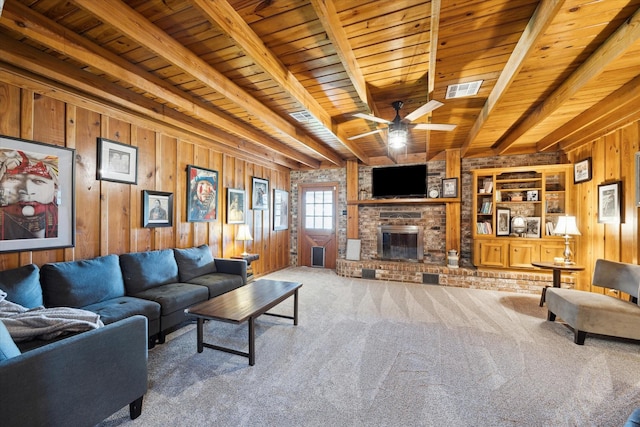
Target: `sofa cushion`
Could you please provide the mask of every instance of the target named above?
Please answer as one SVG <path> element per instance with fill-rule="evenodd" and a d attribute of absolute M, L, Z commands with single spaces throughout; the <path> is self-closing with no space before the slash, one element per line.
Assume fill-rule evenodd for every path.
<path fill-rule="evenodd" d="M 120 264 L 124 279 L 126 290 L 128 295 L 134 295 L 145 290 L 170 283 L 178 282 L 178 267 L 172 249 L 123 254 L 120 257 Z"/>
<path fill-rule="evenodd" d="M 104 324 L 109 324 L 137 314 L 144 315 L 148 320 L 148 326 L 152 325 L 154 320 L 160 319 L 160 305 L 153 301 L 128 296 L 124 296 L 100 302 L 83 307 L 83 309 L 93 312 L 99 315 Z M 150 330 L 150 335 L 159 332 Z"/>
<path fill-rule="evenodd" d="M 221 273 L 216 273 L 212 274 L 206 274 L 190 279 L 189 283 L 197 284 L 202 286 L 206 286 L 209 290 L 209 299 L 213 298 L 229 291 L 240 287 L 244 285 L 242 276 L 233 274 Z"/>
<path fill-rule="evenodd" d="M 17 356 L 21 354 L 20 350 L 19 350 L 2 321 L 0 321 L 0 362 Z"/>
<path fill-rule="evenodd" d="M 198 247 L 183 249 L 174 249 L 174 255 L 178 266 L 179 274 L 179 280 L 182 282 L 187 282 L 193 278 L 204 274 L 216 272 L 216 265 L 209 249 L 208 245 L 202 245 Z"/>
<path fill-rule="evenodd" d="M 27 308 L 34 308 L 43 305 L 43 295 L 40 280 L 39 268 L 34 263 L 17 268 L 3 271 L 0 271 L 0 289 L 7 293 L 7 300 Z"/>
<path fill-rule="evenodd" d="M 177 311 L 182 311 L 192 305 L 208 299 L 208 290 L 206 287 L 193 284 L 181 283 L 172 283 L 148 289 L 135 295 L 135 297 L 146 299 L 157 302 L 161 307 L 161 315 L 166 316 Z"/>
<path fill-rule="evenodd" d="M 79 308 L 125 295 L 125 291 L 123 279 L 117 255 L 108 255 L 101 257 L 85 260 L 44 264 L 41 269 L 41 281 L 44 294 L 45 306 L 50 307 L 64 306 Z"/>

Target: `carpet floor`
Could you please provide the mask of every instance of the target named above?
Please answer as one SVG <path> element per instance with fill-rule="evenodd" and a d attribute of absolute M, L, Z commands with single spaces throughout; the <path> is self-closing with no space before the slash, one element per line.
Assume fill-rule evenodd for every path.
<path fill-rule="evenodd" d="M 126 407 L 106 420 L 100 426 L 493 426 L 622 426 L 632 410 L 640 405 L 640 342 L 588 335 L 584 347 L 573 344 L 573 332 L 560 322 L 546 322 L 546 309 L 538 306 L 539 296 L 524 294 L 338 277 L 333 271 L 300 267 L 278 271 L 263 278 L 301 282 L 298 327 L 285 319 L 262 315 L 256 323 L 256 364 L 251 368 L 246 358 L 209 349 L 197 354 L 195 324 L 190 324 L 169 335 L 166 343 L 149 351 L 149 388 L 144 400 L 142 416 L 130 421 Z M 210 321 L 205 324 L 204 340 L 246 351 L 247 326 Z M 284 314 L 292 314 L 292 298 L 271 310 Z"/>

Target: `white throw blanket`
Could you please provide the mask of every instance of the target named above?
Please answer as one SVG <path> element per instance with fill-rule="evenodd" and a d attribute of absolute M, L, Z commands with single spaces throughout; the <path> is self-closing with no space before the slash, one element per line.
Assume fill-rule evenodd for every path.
<path fill-rule="evenodd" d="M 51 339 L 66 332 L 80 332 L 104 326 L 98 314 L 85 310 L 66 307 L 57 307 L 51 308 L 39 307 L 28 309 L 18 304 L 6 300 L 7 293 L 0 289 L 0 319 L 6 327 L 15 342 L 31 340 L 36 338 L 45 339 Z"/>

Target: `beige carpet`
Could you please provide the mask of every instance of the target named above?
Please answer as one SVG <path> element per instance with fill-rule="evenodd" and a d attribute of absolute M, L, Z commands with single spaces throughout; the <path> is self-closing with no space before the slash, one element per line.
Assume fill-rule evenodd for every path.
<path fill-rule="evenodd" d="M 257 321 L 256 366 L 248 366 L 246 358 L 208 349 L 199 355 L 195 350 L 195 325 L 189 325 L 170 335 L 166 343 L 149 351 L 149 390 L 145 397 L 142 414 L 135 422 L 128 419 L 128 407 L 104 421 L 103 426 L 492 426 L 621 426 L 631 411 L 640 404 L 640 346 L 638 342 L 588 336 L 584 347 L 573 344 L 571 331 L 562 324 L 546 322 L 546 309 L 538 307 L 539 297 L 532 295 L 337 277 L 333 271 L 307 268 L 288 268 L 265 278 L 303 282 L 300 292 L 300 325 L 294 326 L 286 319 L 263 316 Z M 209 321 L 205 327 L 205 340 L 246 349 L 246 327 Z M 285 301 L 273 311 L 290 314 L 293 301 Z"/>

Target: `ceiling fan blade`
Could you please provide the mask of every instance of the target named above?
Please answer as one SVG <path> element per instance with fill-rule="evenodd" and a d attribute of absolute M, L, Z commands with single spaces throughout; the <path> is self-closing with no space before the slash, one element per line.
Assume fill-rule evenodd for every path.
<path fill-rule="evenodd" d="M 406 116 L 402 121 L 405 122 L 411 122 L 436 109 L 444 105 L 445 104 L 435 100 L 431 100 L 415 110 Z"/>
<path fill-rule="evenodd" d="M 376 122 L 381 123 L 388 124 L 392 123 L 387 120 L 376 117 L 371 115 L 361 113 L 357 113 L 353 116 L 357 117 Z"/>
<path fill-rule="evenodd" d="M 360 138 L 377 133 L 382 132 L 382 129 L 379 129 L 372 131 L 361 134 L 347 138 L 349 140 L 354 140 Z"/>
<path fill-rule="evenodd" d="M 455 129 L 457 125 L 451 124 L 416 124 L 415 126 L 414 124 L 414 129 L 423 130 L 448 131 L 451 131 Z"/>

